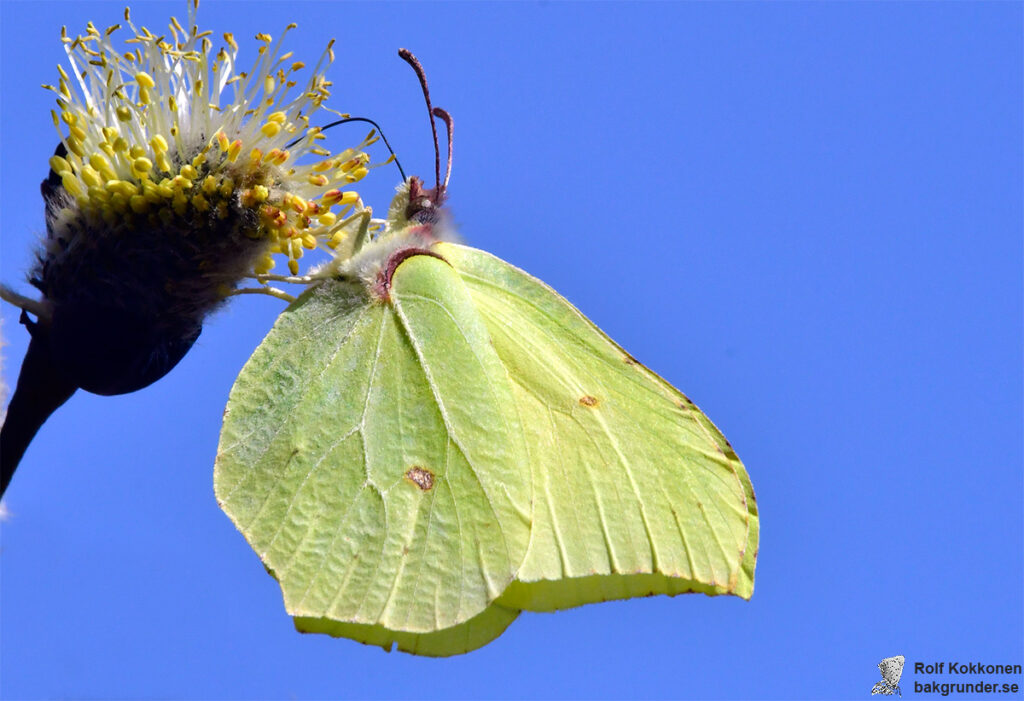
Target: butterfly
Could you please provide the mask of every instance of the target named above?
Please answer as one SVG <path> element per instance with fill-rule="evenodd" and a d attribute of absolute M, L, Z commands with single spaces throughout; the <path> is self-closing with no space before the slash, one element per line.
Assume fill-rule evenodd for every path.
<path fill-rule="evenodd" d="M 450 227 L 444 204 L 451 168 L 452 120 L 446 111 L 432 108 L 421 65 L 403 50 L 420 79 L 430 116 L 448 125 L 448 167 L 443 181 L 435 131 L 435 187 L 428 189 L 415 176 L 402 183 L 390 207 L 386 233 L 357 246 L 286 310 L 239 374 L 225 412 L 214 477 L 217 500 L 281 586 L 285 607 L 299 631 L 324 633 L 423 655 L 446 656 L 474 650 L 499 636 L 521 611 L 550 611 L 613 599 L 692 592 L 752 596 L 759 522 L 749 475 L 728 441 L 692 401 L 621 348 L 558 293 L 534 277 L 491 254 L 447 240 Z"/>

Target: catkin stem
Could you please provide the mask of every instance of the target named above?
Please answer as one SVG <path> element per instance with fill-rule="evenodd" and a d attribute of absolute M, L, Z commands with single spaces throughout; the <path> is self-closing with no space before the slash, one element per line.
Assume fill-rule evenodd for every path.
<path fill-rule="evenodd" d="M 242 288 L 231 291 L 228 295 L 257 294 L 265 294 L 291 303 L 295 301 L 295 297 L 279 289 L 267 286 L 256 288 Z"/>
<path fill-rule="evenodd" d="M 307 275 L 308 276 L 288 276 L 272 274 L 260 274 L 246 275 L 245 277 L 264 283 L 268 281 L 281 282 L 293 284 L 311 284 L 315 279 Z"/>

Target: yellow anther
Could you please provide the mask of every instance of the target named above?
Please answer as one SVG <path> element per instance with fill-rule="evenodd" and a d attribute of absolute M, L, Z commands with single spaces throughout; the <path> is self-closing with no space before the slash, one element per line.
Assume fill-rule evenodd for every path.
<path fill-rule="evenodd" d="M 332 248 L 336 248 L 346 237 L 345 232 L 339 231 L 332 235 L 331 239 L 329 240 L 328 245 Z"/>
<path fill-rule="evenodd" d="M 153 166 L 153 162 L 148 158 L 139 156 L 132 162 L 132 171 L 137 175 L 143 175 L 149 173 Z"/>
<path fill-rule="evenodd" d="M 144 195 L 135 195 L 130 198 L 129 203 L 132 210 L 137 213 L 142 214 L 148 211 L 150 202 Z"/>
<path fill-rule="evenodd" d="M 210 208 L 210 203 L 201 193 L 193 196 L 192 199 L 192 203 L 196 210 L 200 212 L 207 212 Z"/>
<path fill-rule="evenodd" d="M 129 207 L 129 197 L 120 193 L 115 193 L 111 195 L 109 204 L 110 210 L 116 214 L 121 214 L 127 211 Z"/>
<path fill-rule="evenodd" d="M 321 187 L 326 186 L 329 182 L 328 177 L 322 174 L 310 174 L 307 179 L 310 184 L 316 186 Z"/>
<path fill-rule="evenodd" d="M 288 262 L 288 268 L 292 275 L 297 275 L 299 270 L 299 265 L 297 260 L 291 259 Z"/>
<path fill-rule="evenodd" d="M 330 169 L 335 165 L 335 160 L 327 160 L 321 161 L 313 165 L 312 169 L 316 172 L 324 172 Z"/>
<path fill-rule="evenodd" d="M 142 157 L 146 155 L 146 150 L 140 146 L 136 145 L 132 145 L 129 150 L 129 155 L 132 159 L 136 159 Z"/>
<path fill-rule="evenodd" d="M 62 184 L 65 190 L 73 196 L 77 197 L 83 194 L 83 191 L 79 180 L 71 172 L 67 172 L 62 175 Z"/>
<path fill-rule="evenodd" d="M 290 152 L 286 150 L 273 149 L 268 154 L 268 160 L 275 165 L 283 165 L 290 157 Z"/>
<path fill-rule="evenodd" d="M 115 113 L 117 117 L 120 121 L 125 122 L 130 121 L 132 117 L 132 111 L 126 106 L 120 106 L 115 109 Z"/>
<path fill-rule="evenodd" d="M 148 89 L 144 87 L 140 87 L 138 96 L 139 98 L 139 104 L 146 105 L 151 104 L 151 97 Z"/>
<path fill-rule="evenodd" d="M 181 193 L 176 193 L 176 194 L 172 201 L 172 208 L 177 215 L 182 216 L 186 214 L 188 206 L 188 198 Z"/>
<path fill-rule="evenodd" d="M 197 169 L 190 165 L 183 165 L 180 170 L 180 174 L 184 177 L 190 180 L 195 180 L 198 176 Z"/>
<path fill-rule="evenodd" d="M 347 173 L 361 165 L 365 162 L 359 155 L 348 159 L 338 167 L 342 173 Z"/>
<path fill-rule="evenodd" d="M 192 166 L 197 169 L 201 167 L 206 161 L 207 157 L 205 151 L 198 153 L 193 159 L 192 162 Z"/>
<path fill-rule="evenodd" d="M 211 175 L 207 175 L 202 184 L 202 191 L 208 195 L 213 195 L 217 190 L 218 186 L 217 179 Z"/>
<path fill-rule="evenodd" d="M 268 188 L 262 185 L 257 185 L 252 188 L 252 196 L 255 201 L 261 203 L 266 201 L 269 196 L 269 192 Z"/>
<path fill-rule="evenodd" d="M 117 128 L 107 126 L 101 129 L 101 134 L 102 132 L 105 142 L 112 143 L 118 134 Z"/>
<path fill-rule="evenodd" d="M 165 153 L 168 149 L 168 144 L 164 137 L 160 135 L 156 135 L 149 142 L 155 154 Z"/>
<path fill-rule="evenodd" d="M 221 132 L 217 132 L 215 136 L 216 141 L 218 146 L 222 152 L 226 152 L 231 144 L 226 136 L 226 135 Z"/>
<path fill-rule="evenodd" d="M 235 162 L 240 152 L 243 144 L 242 144 L 241 140 L 233 140 L 227 150 L 227 157 L 230 162 Z"/>
<path fill-rule="evenodd" d="M 77 116 L 68 110 L 64 110 L 61 114 L 61 119 L 69 126 L 74 126 L 77 120 Z"/>
<path fill-rule="evenodd" d="M 89 199 L 95 201 L 102 203 L 108 201 L 110 197 L 110 193 L 106 191 L 103 187 L 97 186 L 95 187 L 88 187 L 87 194 Z"/>
<path fill-rule="evenodd" d="M 69 137 L 66 142 L 68 150 L 73 153 L 80 158 L 83 158 L 85 153 L 84 149 L 80 141 Z"/>
<path fill-rule="evenodd" d="M 321 225 L 329 227 L 336 223 L 337 219 L 336 215 L 328 210 L 327 212 L 323 212 L 318 215 L 318 219 Z"/>
<path fill-rule="evenodd" d="M 170 180 L 166 180 L 157 187 L 157 192 L 160 197 L 164 199 L 170 199 L 175 195 L 175 191 L 170 185 Z"/>
<path fill-rule="evenodd" d="M 129 145 L 127 141 L 122 137 L 118 137 L 113 144 L 114 150 L 118 152 L 124 152 L 128 150 Z"/>
<path fill-rule="evenodd" d="M 62 175 L 65 173 L 70 173 L 72 170 L 71 166 L 68 161 L 61 157 L 56 155 L 50 157 L 49 162 L 50 168 L 57 174 Z"/>
<path fill-rule="evenodd" d="M 333 189 L 324 193 L 321 199 L 321 203 L 325 206 L 331 206 L 335 204 L 347 205 L 356 203 L 358 200 L 358 193 L 351 191 L 347 191 L 343 192 L 337 189 Z"/>
<path fill-rule="evenodd" d="M 111 195 L 118 194 L 125 198 L 131 197 L 133 195 L 138 194 L 138 190 L 134 184 L 123 180 L 108 180 L 104 187 L 113 194 Z"/>
<path fill-rule="evenodd" d="M 148 180 L 143 183 L 143 195 L 150 203 L 154 204 L 158 203 L 163 199 L 160 194 L 158 186 L 151 181 Z"/>
<path fill-rule="evenodd" d="M 291 69 L 292 71 L 296 71 L 300 70 L 305 67 L 305 63 L 300 61 L 299 61 L 292 63 Z"/>
<path fill-rule="evenodd" d="M 257 166 L 261 164 L 263 157 L 263 153 L 261 149 L 257 148 L 253 148 L 250 152 L 249 159 L 252 165 Z"/>
<path fill-rule="evenodd" d="M 311 233 L 306 233 L 301 237 L 302 245 L 307 249 L 313 250 L 316 246 L 316 239 Z"/>
<path fill-rule="evenodd" d="M 234 190 L 235 184 L 232 178 L 228 177 L 223 179 L 220 188 L 220 192 L 223 197 L 229 197 Z"/>
<path fill-rule="evenodd" d="M 366 167 L 360 167 L 352 172 L 345 176 L 346 181 L 350 183 L 357 182 L 363 178 L 367 175 L 369 171 Z"/>
<path fill-rule="evenodd" d="M 80 127 L 76 126 L 72 126 L 69 130 L 73 138 L 74 138 L 81 142 L 85 141 L 87 136 L 87 132 Z"/>
<path fill-rule="evenodd" d="M 261 128 L 261 133 L 268 138 L 274 138 L 281 130 L 281 125 L 275 122 L 266 122 Z"/>
<path fill-rule="evenodd" d="M 140 88 L 153 88 L 156 84 L 152 77 L 147 73 L 141 71 L 135 74 L 135 79 Z"/>
<path fill-rule="evenodd" d="M 99 172 L 87 164 L 81 170 L 80 174 L 81 178 L 85 185 L 91 188 L 99 186 L 104 182 Z"/>
<path fill-rule="evenodd" d="M 255 274 L 264 274 L 272 270 L 275 265 L 274 259 L 269 255 L 265 255 L 259 259 L 259 260 L 254 267 Z"/>
<path fill-rule="evenodd" d="M 165 153 L 160 153 L 156 155 L 156 163 L 159 170 L 166 173 L 170 173 L 172 170 L 172 165 Z"/>
<path fill-rule="evenodd" d="M 270 122 L 282 125 L 285 123 L 287 118 L 285 112 L 281 111 L 277 111 L 272 113 L 267 116 L 267 121 Z"/>
<path fill-rule="evenodd" d="M 190 189 L 193 187 L 193 183 L 187 178 L 181 175 L 176 175 L 172 180 L 172 186 L 175 190 Z"/>
<path fill-rule="evenodd" d="M 89 158 L 89 164 L 101 174 L 105 180 L 112 180 L 116 179 L 116 174 L 111 165 L 109 160 L 101 153 L 94 153 Z"/>
<path fill-rule="evenodd" d="M 276 86 L 276 82 L 272 76 L 267 76 L 264 81 L 264 90 L 267 95 L 271 95 L 274 91 Z"/>

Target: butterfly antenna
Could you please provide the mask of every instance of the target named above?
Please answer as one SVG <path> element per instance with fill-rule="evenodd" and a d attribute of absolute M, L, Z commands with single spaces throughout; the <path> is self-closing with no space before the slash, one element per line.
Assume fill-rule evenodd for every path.
<path fill-rule="evenodd" d="M 408 49 L 402 48 L 398 52 L 400 57 L 410 65 L 414 70 L 419 80 L 428 111 L 433 136 L 435 151 L 435 183 L 439 188 L 440 184 L 440 155 L 438 137 L 434 117 L 435 113 L 431 103 L 428 86 L 424 70 L 421 64 L 415 56 Z"/>
<path fill-rule="evenodd" d="M 380 135 L 401 175 L 403 182 L 407 179 L 406 175 L 396 155 L 382 130 L 376 122 L 368 118 L 356 117 L 348 117 L 333 122 L 321 127 L 321 132 L 333 127 L 352 122 L 363 122 L 372 125 Z M 285 148 L 290 148 L 306 137 L 302 136 L 287 144 Z"/>
<path fill-rule="evenodd" d="M 447 162 L 445 176 L 442 188 L 442 191 L 446 192 L 448 187 L 453 160 L 453 136 L 454 126 L 452 117 L 447 111 L 441 108 L 434 108 L 432 114 L 444 121 L 446 126 L 447 146 Z"/>

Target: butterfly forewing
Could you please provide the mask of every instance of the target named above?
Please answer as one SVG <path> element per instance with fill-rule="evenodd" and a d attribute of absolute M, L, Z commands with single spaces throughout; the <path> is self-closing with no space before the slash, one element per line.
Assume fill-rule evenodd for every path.
<path fill-rule="evenodd" d="M 419 645 L 413 634 L 463 627 L 423 652 L 449 655 L 463 644 L 498 635 L 516 614 L 506 609 L 484 613 L 506 587 L 524 558 L 529 536 L 530 494 L 528 459 L 511 388 L 461 280 L 449 266 L 433 257 L 415 256 L 395 270 L 390 301 L 378 300 L 356 283 L 332 282 L 320 285 L 286 311 L 244 369 L 231 393 L 215 475 L 218 500 L 281 584 L 287 609 L 302 629 L 332 631 L 331 625 L 350 626 L 340 632 L 368 642 L 396 640 L 407 648 Z"/>

